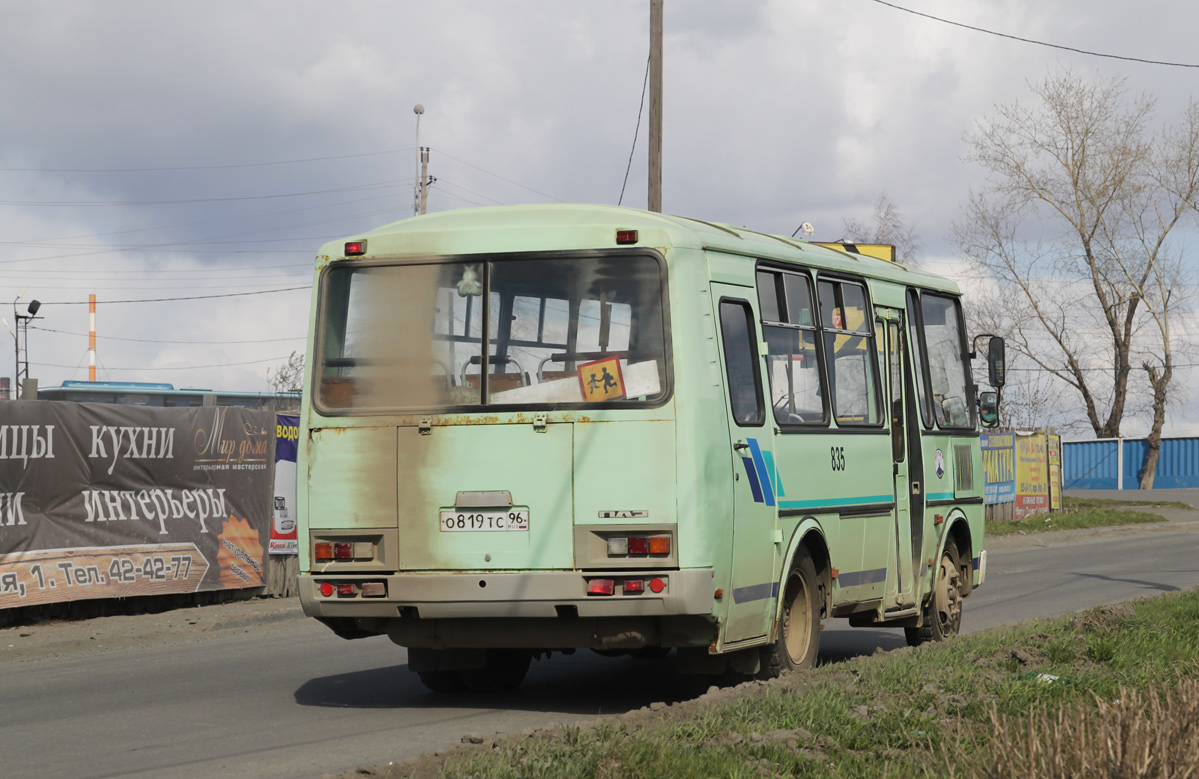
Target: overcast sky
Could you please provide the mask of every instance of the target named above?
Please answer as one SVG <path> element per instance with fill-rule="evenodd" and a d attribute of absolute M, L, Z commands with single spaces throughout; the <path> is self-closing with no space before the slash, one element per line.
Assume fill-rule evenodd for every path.
<path fill-rule="evenodd" d="M 312 258 L 322 242 L 412 215 L 416 103 L 425 105 L 419 137 L 432 151 L 430 211 L 501 203 L 619 201 L 637 122 L 648 51 L 649 0 L 514 0 L 213 2 L 0 0 L 0 309 L 11 326 L 13 298 L 45 302 L 30 338 L 31 372 L 44 387 L 87 377 L 88 293 L 98 295 L 99 379 L 264 392 L 268 370 L 304 345 Z M 964 135 L 997 104 L 1029 97 L 1028 84 L 1064 67 L 1095 78 L 1126 77 L 1131 91 L 1152 91 L 1164 118 L 1178 113 L 1197 89 L 1199 71 L 1090 56 L 966 30 L 866 0 L 665 0 L 664 211 L 789 235 L 805 220 L 816 226 L 816 239 L 836 240 L 846 219 L 866 220 L 879 193 L 886 192 L 917 231 L 929 266 L 953 269 L 949 225 L 980 171 L 964 163 Z M 1126 57 L 1198 64 L 1199 3 L 1100 0 L 897 0 L 899 6 L 1005 34 Z M 623 204 L 643 208 L 646 201 L 646 123 L 644 116 Z M 0 332 L 0 375 L 12 375 L 12 339 Z M 115 301 L 226 295 L 292 288 L 300 290 L 166 302 L 120 303 Z M 1180 408 L 1174 430 L 1190 429 L 1190 414 Z"/>

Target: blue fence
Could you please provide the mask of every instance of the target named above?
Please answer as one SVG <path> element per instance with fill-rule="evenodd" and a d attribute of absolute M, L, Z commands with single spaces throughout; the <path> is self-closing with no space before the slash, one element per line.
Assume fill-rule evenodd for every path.
<path fill-rule="evenodd" d="M 1107 440 L 1063 442 L 1064 489 L 1138 489 L 1148 446 L 1146 439 L 1105 439 Z M 1199 488 L 1199 437 L 1163 438 L 1154 478 L 1154 488 Z"/>

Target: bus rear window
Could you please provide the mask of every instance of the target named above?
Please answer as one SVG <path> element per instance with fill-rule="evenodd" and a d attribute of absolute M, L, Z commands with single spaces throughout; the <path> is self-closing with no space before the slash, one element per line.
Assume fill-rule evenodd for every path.
<path fill-rule="evenodd" d="M 491 261 L 458 261 L 419 265 L 346 265 L 330 268 L 322 288 L 317 406 L 331 410 L 379 410 L 497 405 L 630 404 L 658 402 L 666 396 L 668 350 L 662 273 L 655 257 L 625 253 L 607 256 L 502 259 Z"/>

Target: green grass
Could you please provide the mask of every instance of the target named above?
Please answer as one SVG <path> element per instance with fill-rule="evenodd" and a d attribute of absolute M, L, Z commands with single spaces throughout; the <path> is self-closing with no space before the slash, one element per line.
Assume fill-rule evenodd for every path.
<path fill-rule="evenodd" d="M 940 644 L 857 659 L 743 687 L 736 696 L 719 694 L 675 705 L 661 715 L 636 713 L 588 727 L 561 728 L 443 756 L 444 761 L 415 771 L 417 776 L 579 779 L 796 776 L 801 777 L 914 777 L 954 775 L 977 776 L 998 760 L 1010 760 L 1011 734 L 1028 732 L 1029 711 L 1082 711 L 1076 718 L 1083 723 L 1095 719 L 1089 712 L 1133 691 L 1169 691 L 1180 682 L 1179 672 L 1199 675 L 1199 591 L 1190 591 L 962 637 Z M 377 776 L 409 777 L 416 765 L 377 768 Z M 1058 677 L 1058 681 L 1038 681 L 1039 673 Z M 996 733 L 996 720 L 1011 729 Z"/>
<path fill-rule="evenodd" d="M 1125 506 L 1140 507 L 1174 508 L 1188 510 L 1196 510 L 1191 504 L 1175 501 L 1160 501 L 1089 498 L 1063 496 L 1063 507 L 1067 509 L 1076 508 L 1105 508 Z"/>
<path fill-rule="evenodd" d="M 985 531 L 987 535 L 993 537 L 1017 534 L 1061 530 L 1154 523 L 1167 521 L 1162 517 L 1155 514 L 1127 509 L 1094 508 L 1083 510 L 1036 514 L 1023 520 L 987 522 Z"/>

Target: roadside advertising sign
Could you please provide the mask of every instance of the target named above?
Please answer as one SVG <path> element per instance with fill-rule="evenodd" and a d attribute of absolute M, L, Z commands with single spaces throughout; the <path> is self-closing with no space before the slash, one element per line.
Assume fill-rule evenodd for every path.
<path fill-rule="evenodd" d="M 1015 471 L 1015 436 L 1011 433 L 982 433 L 981 441 L 984 471 L 986 479 L 985 496 L 985 503 L 989 505 L 1014 502 L 1016 498 Z"/>
<path fill-rule="evenodd" d="M 297 483 L 297 451 L 299 428 L 299 417 L 291 415 L 276 415 L 276 439 L 274 473 L 274 490 L 269 548 L 269 553 L 275 555 L 298 555 L 298 539 L 296 517 Z"/>
<path fill-rule="evenodd" d="M 0 609 L 61 601 L 262 587 L 271 511 L 271 475 L 275 446 L 274 412 L 225 407 L 162 408 L 53 401 L 12 401 L 0 404 Z"/>
<path fill-rule="evenodd" d="M 1014 517 L 1018 519 L 1049 510 L 1048 465 L 1046 454 L 1046 435 L 1042 431 L 1037 433 L 1016 435 L 1016 476 L 1017 488 L 1014 511 Z"/>

